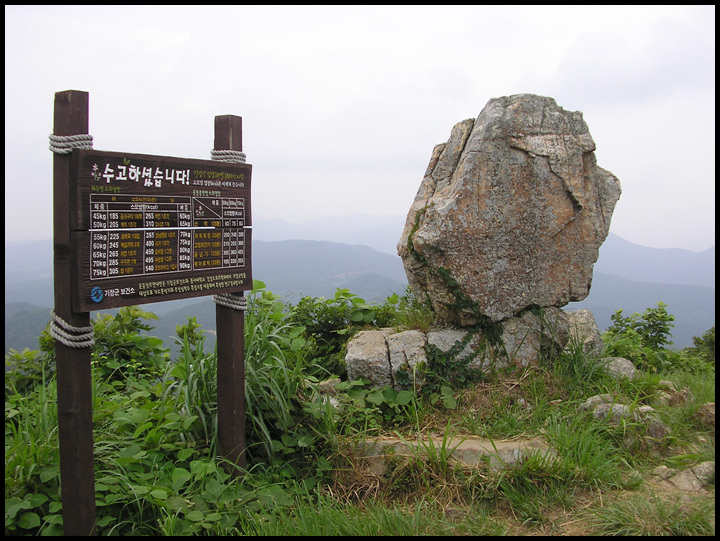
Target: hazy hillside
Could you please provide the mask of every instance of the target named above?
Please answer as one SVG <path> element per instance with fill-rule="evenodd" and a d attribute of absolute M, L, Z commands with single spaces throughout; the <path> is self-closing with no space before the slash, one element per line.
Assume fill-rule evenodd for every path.
<path fill-rule="evenodd" d="M 661 249 L 645 247 L 628 241 L 611 233 L 600 248 L 598 261 L 595 266 L 596 271 L 640 282 L 697 285 L 715 288 L 715 248 L 701 252 L 679 249 Z M 276 219 L 254 218 L 253 239 L 267 241 L 303 239 L 323 240 L 353 245 L 360 244 L 371 247 L 378 251 L 396 256 L 396 247 L 404 228 L 405 216 L 396 216 L 349 215 L 349 216 L 314 219 L 298 224 Z"/>
<path fill-rule="evenodd" d="M 680 249 L 658 249 L 638 245 L 625 240 L 611 233 L 600 248 L 598 260 L 594 268 L 595 272 L 600 272 L 636 281 L 664 284 L 675 284 L 696 285 L 715 288 L 715 247 L 701 252 L 696 252 Z"/>
<path fill-rule="evenodd" d="M 388 291 L 399 287 L 402 293 L 407 282 L 401 259 L 397 256 L 381 253 L 366 246 L 358 245 L 353 246 L 323 241 L 294 240 L 290 241 L 266 242 L 253 240 L 253 277 L 266 283 L 269 289 L 295 299 L 301 296 L 331 296 L 337 287 L 347 287 L 352 283 L 365 289 L 366 300 L 381 300 L 389 295 Z"/>
<path fill-rule="evenodd" d="M 253 240 L 271 241 L 292 240 L 314 240 L 327 241 L 351 245 L 364 245 L 382 253 L 397 256 L 396 246 L 402 234 L 405 222 L 405 217 L 399 216 L 378 216 L 354 214 L 340 217 L 329 217 L 310 220 L 297 224 L 284 221 L 279 219 L 253 218 Z"/>
<path fill-rule="evenodd" d="M 612 324 L 611 317 L 617 309 L 622 309 L 624 317 L 636 312 L 641 314 L 648 308 L 655 308 L 660 300 L 666 304 L 668 313 L 676 317 L 672 334 L 674 345 L 677 349 L 693 345 L 692 338 L 701 335 L 715 324 L 715 290 L 709 287 L 668 284 L 658 284 L 633 281 L 595 271 L 590 294 L 585 300 L 567 305 L 565 310 L 576 310 L 584 307 L 592 312 L 600 329 L 604 330 Z"/>
<path fill-rule="evenodd" d="M 283 297 L 286 302 L 296 302 L 301 296 L 332 297 L 337 288 L 347 288 L 369 302 L 380 302 L 394 292 L 403 293 L 406 286 L 405 272 L 399 257 L 378 252 L 366 246 L 352 246 L 322 241 L 253 241 L 253 274 L 255 279 L 263 281 L 269 290 Z M 44 243 L 18 246 L 12 258 L 6 258 L 6 266 L 11 269 L 15 280 L 6 278 L 6 330 L 5 349 L 37 348 L 37 337 L 49 320 L 49 312 L 53 302 L 52 282 L 50 277 L 25 280 L 16 278 L 31 278 L 48 270 L 34 267 L 28 268 L 24 274 L 17 267 L 18 263 L 32 260 L 31 253 L 52 252 L 51 241 Z M 164 339 L 175 335 L 175 325 L 186 323 L 186 315 L 193 315 L 208 331 L 215 328 L 214 302 L 208 297 L 147 304 L 143 308 L 160 316 L 160 321 L 152 322 L 156 329 L 153 333 Z"/>
<path fill-rule="evenodd" d="M 392 247 L 390 252 L 382 252 L 361 244 L 353 245 L 321 240 L 264 240 L 259 226 L 255 226 L 252 250 L 254 277 L 266 283 L 267 288 L 290 302 L 296 302 L 301 295 L 332 297 L 337 288 L 345 288 L 369 302 L 380 302 L 393 292 L 403 293 L 407 283 L 401 260 L 393 251 L 403 225 L 398 219 L 355 216 L 327 222 L 327 228 L 321 228 L 322 220 L 304 231 L 325 232 L 326 236 L 339 236 Z M 626 315 L 653 307 L 660 301 L 668 304 L 668 311 L 676 317 L 673 339 L 677 348 L 692 345 L 692 337 L 701 335 L 715 323 L 714 248 L 701 253 L 684 250 L 662 250 L 638 246 L 611 234 L 601 248 L 590 295 L 584 301 L 566 306 L 570 310 L 587 308 L 592 311 L 602 331 L 611 324 L 610 316 L 619 308 Z M 49 320 L 49 311 L 53 303 L 52 279 L 52 241 L 6 244 L 5 304 L 6 349 L 37 348 L 37 337 Z M 186 315 L 194 315 L 207 331 L 215 329 L 214 305 L 209 297 L 142 305 L 146 309 L 161 317 L 153 334 L 165 338 L 175 335 L 175 325 L 186 323 Z M 264 229 L 272 235 L 290 234 L 294 231 L 302 232 L 302 227 L 294 229 L 292 224 L 276 220 L 276 229 Z"/>
<path fill-rule="evenodd" d="M 21 351 L 25 348 L 32 349 L 38 349 L 38 337 L 50 320 L 50 308 L 38 306 L 26 303 L 5 303 L 5 351 L 11 348 Z"/>

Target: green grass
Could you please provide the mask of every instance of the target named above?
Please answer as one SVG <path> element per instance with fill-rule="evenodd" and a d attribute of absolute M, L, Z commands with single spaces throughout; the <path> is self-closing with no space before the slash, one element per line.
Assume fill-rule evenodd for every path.
<path fill-rule="evenodd" d="M 692 500 L 685 502 L 679 500 L 665 501 L 656 495 L 634 495 L 623 501 L 615 502 L 595 512 L 591 520 L 596 535 L 631 536 L 662 536 L 711 535 L 715 534 L 714 517 L 714 500 Z"/>
<path fill-rule="evenodd" d="M 688 371 L 676 364 L 662 373 L 646 372 L 632 382 L 614 379 L 595 361 L 575 346 L 534 366 L 491 376 L 467 387 L 446 385 L 432 393 L 373 388 L 364 381 L 340 383 L 337 408 L 316 389 L 318 367 L 307 356 L 305 330 L 275 296 L 261 288 L 251 292 L 246 320 L 246 376 L 248 465 L 237 480 L 230 475 L 233 468 L 217 455 L 217 360 L 214 352 L 205 351 L 202 333 L 192 319 L 178 330 L 181 351 L 172 361 L 157 340 L 141 334 L 143 311 L 123 308 L 115 318 L 99 317 L 95 329 L 100 347 L 93 351 L 93 403 L 97 528 L 100 535 L 714 535 L 714 479 L 703 493 L 681 494 L 654 486 L 650 473 L 657 465 L 684 468 L 715 458 L 715 429 L 701 426 L 695 415 L 704 402 L 714 401 L 714 365 L 696 358 Z M 5 459 L 6 535 L 62 535 L 62 515 L 57 434 L 56 392 L 51 343 L 48 349 L 17 354 L 24 370 L 6 373 Z M 470 435 L 493 439 L 544 437 L 555 452 L 550 455 L 533 454 L 500 470 L 485 460 L 471 468 L 452 457 L 457 442 Z M 614 427 L 577 408 L 590 395 L 610 393 L 634 408 L 653 404 L 671 434 L 662 441 L 627 446 L 629 435 L 642 442 L 642 424 L 630 422 Z M 359 449 L 368 438 L 381 434 L 416 444 L 410 456 L 390 456 L 382 474 L 372 469 Z M 679 404 L 659 405 L 664 379 L 690 390 L 693 397 Z M 439 435 L 437 444 L 424 436 Z"/>
<path fill-rule="evenodd" d="M 418 536 L 433 535 L 441 536 L 460 535 L 503 535 L 504 529 L 492 520 L 480 521 L 474 519 L 454 521 L 449 518 L 445 510 L 433 502 L 423 500 L 407 506 L 389 505 L 378 502 L 368 502 L 363 505 L 342 504 L 326 496 L 321 496 L 313 501 L 299 500 L 291 511 L 285 510 L 279 512 L 268 509 L 263 513 L 248 515 L 242 519 L 238 525 L 240 535 L 275 536 Z"/>

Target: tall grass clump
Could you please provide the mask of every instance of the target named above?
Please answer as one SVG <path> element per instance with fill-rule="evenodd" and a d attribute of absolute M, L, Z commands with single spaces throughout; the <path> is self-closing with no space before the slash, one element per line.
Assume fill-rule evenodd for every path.
<path fill-rule="evenodd" d="M 176 362 L 168 363 L 163 378 L 163 393 L 161 402 L 162 414 L 178 415 L 182 420 L 183 429 L 180 434 L 182 441 L 196 445 L 200 444 L 207 448 L 212 457 L 217 453 L 217 355 L 205 352 L 203 333 L 199 331 L 195 318 L 189 318 L 186 325 L 177 327 L 177 339 L 181 347 Z"/>
<path fill-rule="evenodd" d="M 574 480 L 578 486 L 590 489 L 615 489 L 628 488 L 634 484 L 634 480 L 629 476 L 631 469 L 626 459 L 624 450 L 616 444 L 603 425 L 592 421 L 588 416 L 580 415 L 569 420 L 556 416 L 550 418 L 544 431 L 545 436 L 568 471 L 572 471 Z"/>
<path fill-rule="evenodd" d="M 58 395 L 54 375 L 47 376 L 48 356 L 36 352 L 24 351 L 21 355 L 26 362 L 32 357 L 39 369 L 40 377 L 36 378 L 29 372 L 31 384 L 20 373 L 10 374 L 6 371 L 5 402 L 5 483 L 6 535 L 39 530 L 43 523 L 43 518 L 54 503 L 57 508 L 58 496 L 59 461 L 56 400 Z M 5 362 L 13 363 L 13 353 Z"/>
<path fill-rule="evenodd" d="M 255 288 L 250 292 L 245 319 L 245 380 L 248 456 L 254 460 L 263 460 L 285 469 L 288 476 L 297 475 L 290 463 L 316 442 L 316 436 L 308 424 L 301 400 L 308 390 L 304 370 L 305 366 L 302 351 L 305 341 L 302 336 L 304 328 L 293 323 L 291 314 L 277 296 L 266 290 L 263 282 L 255 282 Z"/>

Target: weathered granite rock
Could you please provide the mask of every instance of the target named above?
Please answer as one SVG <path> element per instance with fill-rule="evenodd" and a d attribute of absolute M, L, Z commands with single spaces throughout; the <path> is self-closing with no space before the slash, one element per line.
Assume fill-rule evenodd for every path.
<path fill-rule="evenodd" d="M 606 357 L 599 360 L 604 364 L 609 374 L 617 378 L 626 378 L 631 380 L 635 378 L 637 374 L 637 370 L 632 362 L 622 357 Z"/>
<path fill-rule="evenodd" d="M 601 403 L 594 407 L 593 412 L 593 416 L 598 420 L 603 420 L 607 419 L 612 425 L 619 425 L 624 420 L 637 420 L 637 415 L 626 405 L 615 403 Z"/>
<path fill-rule="evenodd" d="M 551 307 L 540 311 L 529 311 L 496 324 L 497 336 L 489 337 L 484 330 L 450 328 L 429 330 L 426 334 L 416 329 L 396 333 L 393 329 L 366 330 L 360 332 L 348 341 L 345 361 L 349 379 L 367 378 L 378 388 L 387 385 L 397 388 L 403 387 L 402 381 L 420 388 L 425 382 L 423 374 L 428 362 L 427 347 L 456 365 L 458 369 L 479 370 L 485 373 L 512 365 L 524 367 L 537 364 L 541 355 L 561 352 L 567 343 L 569 315 L 560 309 Z M 405 372 L 404 377 L 397 372 Z"/>
<path fill-rule="evenodd" d="M 417 330 L 409 330 L 390 335 L 386 339 L 390 364 L 390 370 L 391 378 L 395 387 L 398 387 L 397 378 L 398 371 L 403 371 L 407 372 L 408 380 L 414 388 L 419 389 L 424 385 L 423 369 L 426 364 L 426 356 L 425 347 L 427 340 L 425 334 Z"/>
<path fill-rule="evenodd" d="M 664 423 L 662 421 L 659 415 L 653 407 L 645 405 L 637 408 L 637 411 L 640 416 L 640 419 L 646 424 L 646 436 L 650 437 L 657 441 L 660 441 L 670 433 L 670 428 Z"/>
<path fill-rule="evenodd" d="M 714 461 L 706 461 L 685 470 L 679 470 L 670 468 L 664 465 L 658 466 L 653 472 L 660 484 L 669 488 L 674 488 L 689 492 L 707 491 L 704 485 L 714 485 L 715 465 Z"/>
<path fill-rule="evenodd" d="M 594 410 L 595 407 L 602 404 L 610 404 L 614 403 L 614 397 L 610 394 L 601 394 L 599 395 L 595 395 L 589 398 L 582 404 L 578 407 L 581 411 Z"/>
<path fill-rule="evenodd" d="M 390 375 L 390 363 L 385 335 L 382 330 L 359 331 L 347 344 L 346 363 L 346 369 L 350 381 L 366 377 L 378 386 L 392 385 L 392 379 Z"/>
<path fill-rule="evenodd" d="M 448 142 L 434 147 L 429 165 L 410 210 L 398 248 L 413 293 L 422 301 L 429 299 L 441 323 L 463 327 L 507 319 L 532 306 L 560 307 L 588 296 L 599 247 L 607 236 L 612 214 L 621 191 L 618 179 L 595 164 L 595 145 L 580 112 L 564 111 L 552 98 L 523 94 L 490 100 L 476 120 L 470 119 L 455 124 Z"/>
<path fill-rule="evenodd" d="M 510 362 L 523 367 L 537 363 L 541 355 L 561 352 L 567 344 L 568 336 L 568 315 L 561 308 L 547 307 L 540 314 L 534 311 L 527 311 L 517 316 L 506 319 L 501 323 L 502 329 L 501 338 L 505 354 Z"/>
<path fill-rule="evenodd" d="M 702 426 L 708 429 L 715 429 L 715 402 L 707 402 L 700 407 L 696 413 L 696 417 Z"/>
<path fill-rule="evenodd" d="M 537 363 L 541 354 L 561 351 L 567 343 L 569 317 L 564 311 L 551 307 L 543 310 L 541 314 L 529 311 L 498 323 L 499 343 L 493 344 L 481 330 L 474 333 L 465 329 L 452 328 L 429 331 L 427 335 L 429 345 L 437 347 L 440 351 L 447 353 L 460 342 L 467 338 L 467 344 L 454 355 L 457 362 L 473 357 L 468 363 L 468 368 L 486 370 L 503 368 L 511 364 L 524 367 Z"/>
<path fill-rule="evenodd" d="M 588 355 L 599 355 L 603 349 L 603 344 L 599 328 L 592 313 L 586 309 L 582 309 L 568 313 L 569 321 L 568 327 L 569 335 L 568 348 L 575 346 L 581 346 L 583 354 Z"/>

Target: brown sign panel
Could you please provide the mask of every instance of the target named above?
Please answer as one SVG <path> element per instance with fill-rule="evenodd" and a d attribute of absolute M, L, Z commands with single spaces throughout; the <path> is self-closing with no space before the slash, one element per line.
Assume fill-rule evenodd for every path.
<path fill-rule="evenodd" d="M 251 165 L 169 157 L 75 149 L 72 156 L 71 191 L 71 250 L 76 272 L 72 294 L 73 310 L 80 312 L 247 290 L 252 288 L 251 257 L 251 212 L 250 203 Z"/>

